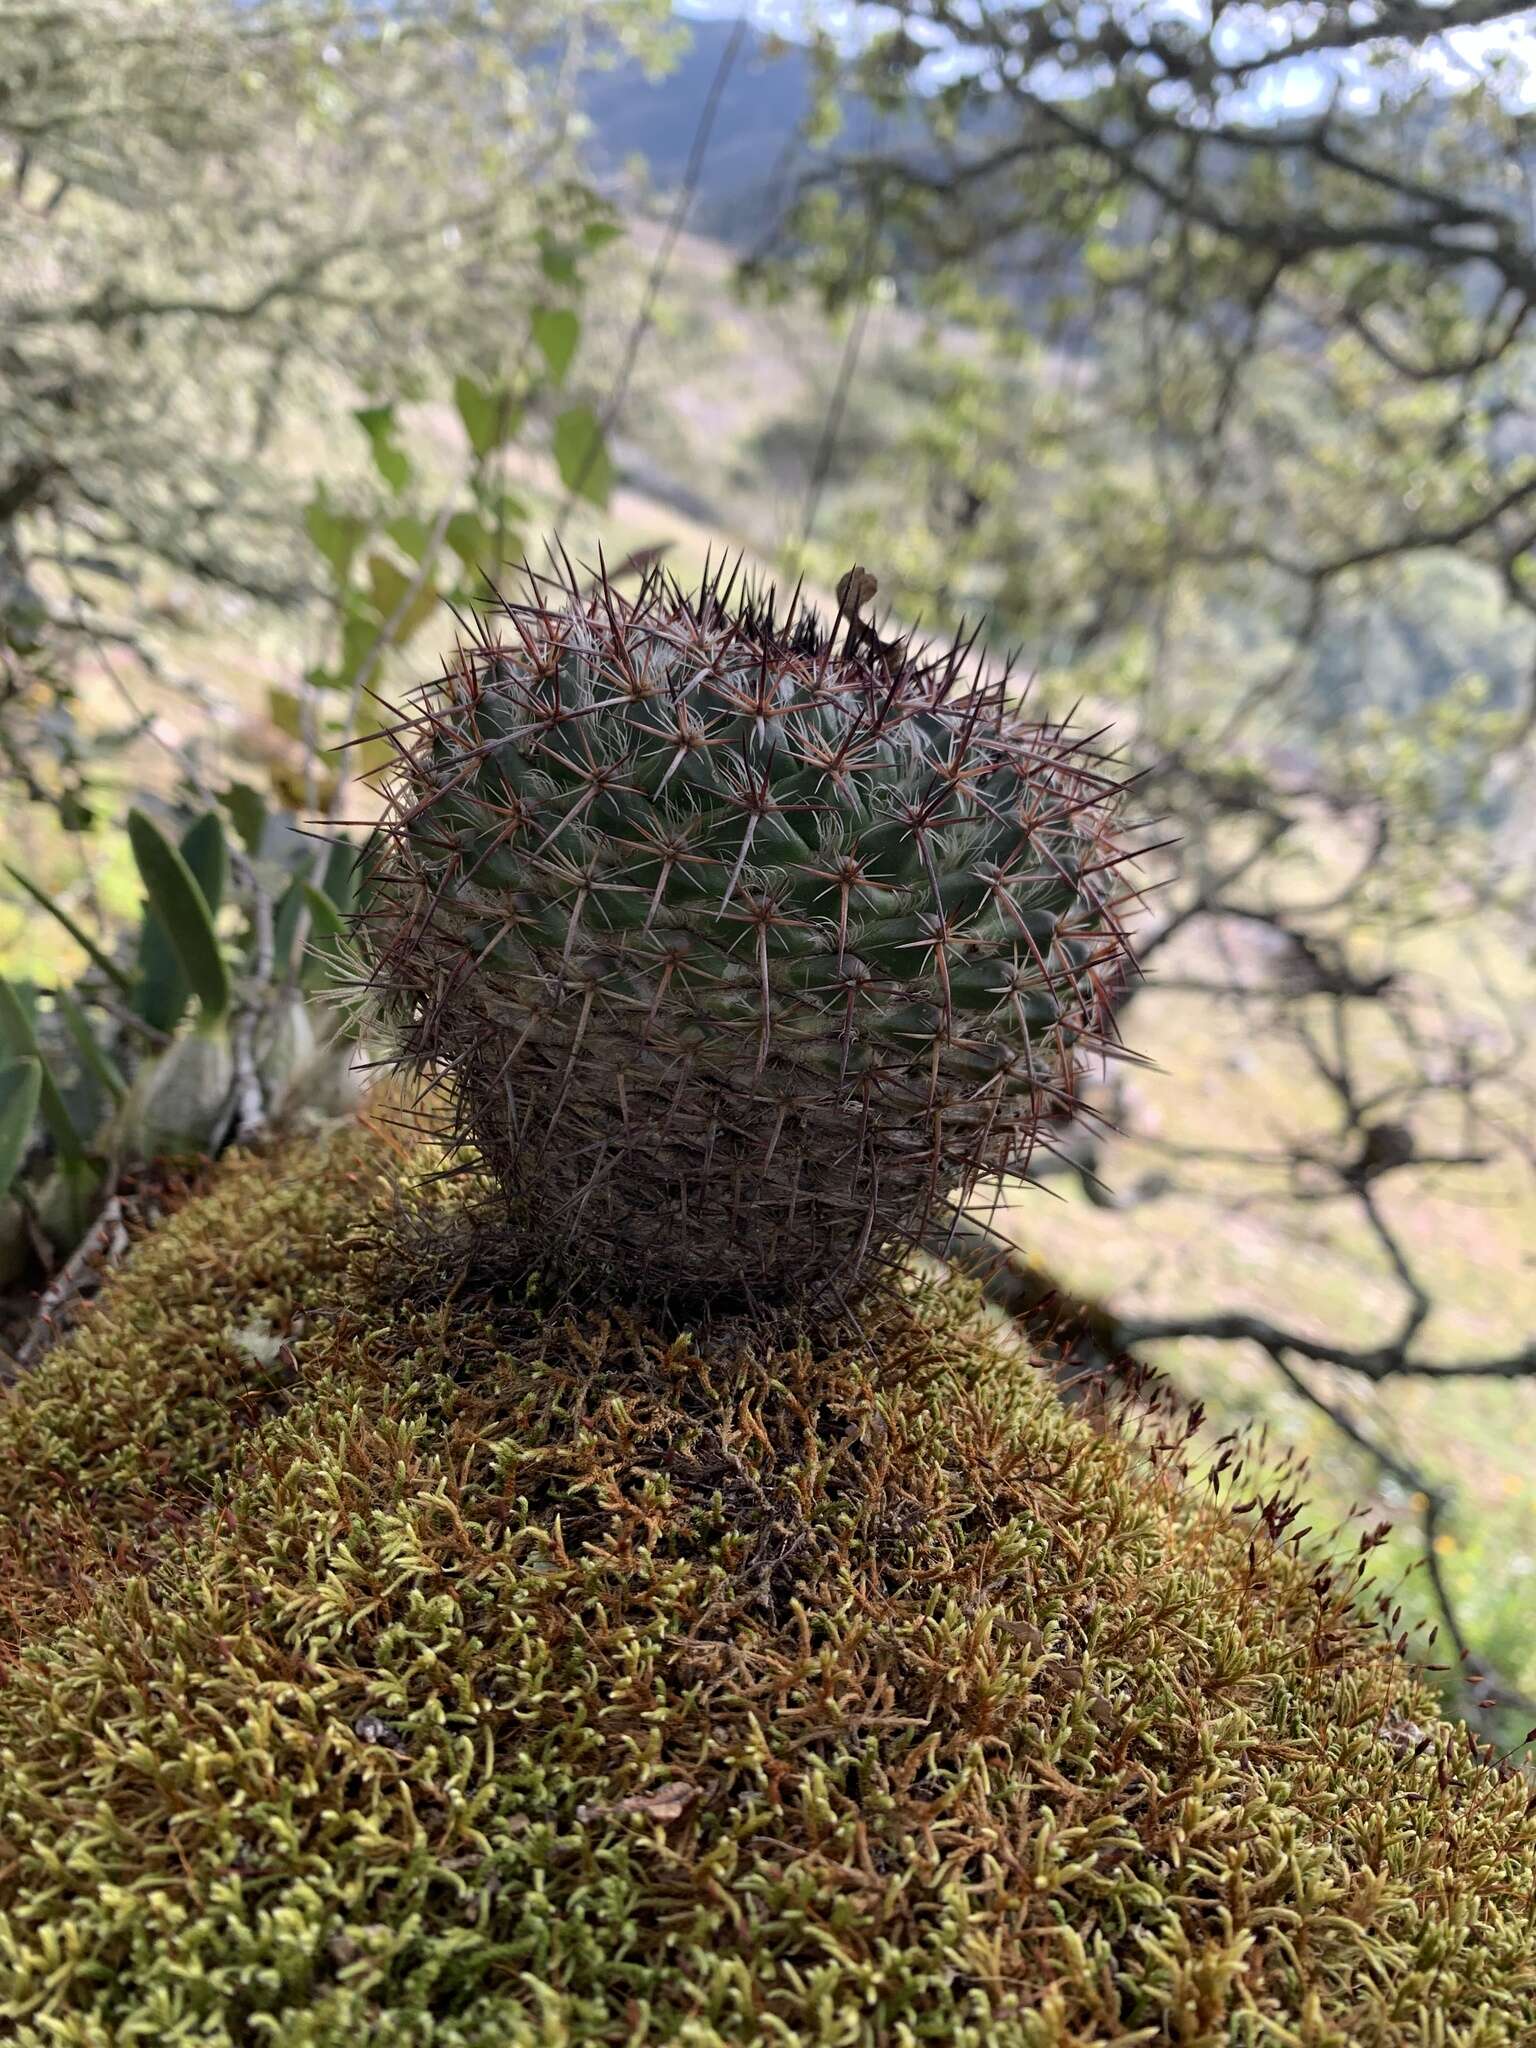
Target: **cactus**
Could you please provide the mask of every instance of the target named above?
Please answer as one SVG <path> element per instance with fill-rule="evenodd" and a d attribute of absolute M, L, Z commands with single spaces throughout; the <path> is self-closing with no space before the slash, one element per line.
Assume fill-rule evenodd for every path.
<path fill-rule="evenodd" d="M 357 925 L 363 984 L 401 1064 L 441 1079 L 451 1139 L 471 1143 L 509 1198 L 506 1215 L 539 1260 L 655 1295 L 759 1302 L 853 1284 L 872 1257 L 930 1231 L 983 1178 L 1020 1170 L 1048 1125 L 1073 1111 L 1084 1056 L 1113 1049 L 1111 1005 L 1127 971 L 1116 779 L 1091 740 L 1021 714 L 1002 675 L 978 681 L 965 643 L 933 655 L 881 640 L 858 615 L 874 579 L 852 571 L 831 633 L 808 610 L 709 576 L 693 596 L 655 572 L 627 599 L 602 575 L 584 593 L 568 570 L 559 582 L 533 577 L 528 602 L 500 602 L 397 729 Z"/>

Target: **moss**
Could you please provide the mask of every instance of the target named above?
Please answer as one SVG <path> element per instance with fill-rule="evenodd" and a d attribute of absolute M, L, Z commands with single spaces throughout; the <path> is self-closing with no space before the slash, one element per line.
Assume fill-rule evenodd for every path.
<path fill-rule="evenodd" d="M 1525 1785 L 1438 1721 L 1410 1671 L 1294 1539 L 1269 1540 L 1240 1501 L 1198 1502 L 1175 1462 L 1064 1412 L 1048 1384 L 937 1291 L 875 1310 L 860 1346 L 660 1336 L 622 1315 L 514 1313 L 425 1282 L 420 1241 L 397 1236 L 373 1141 L 355 1136 L 300 1161 L 244 1160 L 140 1248 L 81 1328 L 0 1410 L 0 1477 L 15 1644 L 1 1698 L 0 2011 L 19 2044 L 521 2045 L 574 2043 L 1081 2044 L 1518 2044 L 1536 2029 L 1536 1829 Z"/>
<path fill-rule="evenodd" d="M 99 1574 L 146 1561 L 164 1535 L 203 1513 L 211 1484 L 242 1435 L 284 1400 L 296 1381 L 293 1354 L 276 1340 L 302 1327 L 308 1304 L 325 1302 L 352 1255 L 344 1216 L 363 1221 L 381 1186 L 378 1143 L 361 1130 L 335 1141 L 314 1178 L 270 1160 L 232 1164 L 188 1216 L 146 1238 L 111 1284 L 104 1313 L 92 1314 L 0 1410 L 0 1665 L 26 1633 L 62 1612 Z"/>

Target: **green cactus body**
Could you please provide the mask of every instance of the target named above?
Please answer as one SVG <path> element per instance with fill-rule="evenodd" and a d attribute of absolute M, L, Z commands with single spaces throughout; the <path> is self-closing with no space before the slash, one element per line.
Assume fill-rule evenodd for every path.
<path fill-rule="evenodd" d="M 883 646 L 862 626 L 829 637 L 804 613 L 779 624 L 770 599 L 733 608 L 716 584 L 691 598 L 655 579 L 630 601 L 608 588 L 505 608 L 459 656 L 401 733 L 359 923 L 370 988 L 404 1063 L 442 1075 L 457 1119 L 540 1243 L 652 1291 L 760 1298 L 848 1281 L 886 1243 L 914 1238 L 979 1178 L 1020 1168 L 1047 1123 L 1072 1111 L 1082 1056 L 1109 1046 L 1111 1005 L 1127 965 L 1114 871 L 1124 856 L 1111 830 L 1118 785 L 1089 744 L 1013 709 L 1003 682 L 972 682 L 961 649 L 930 660 Z"/>

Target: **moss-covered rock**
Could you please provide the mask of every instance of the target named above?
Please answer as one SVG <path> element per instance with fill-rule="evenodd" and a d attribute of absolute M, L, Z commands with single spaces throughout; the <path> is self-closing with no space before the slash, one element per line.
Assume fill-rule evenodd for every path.
<path fill-rule="evenodd" d="M 878 1309 L 860 1346 L 658 1336 L 622 1314 L 493 1312 L 463 1287 L 422 1285 L 420 1239 L 396 1239 L 378 1142 L 360 1133 L 303 1159 L 243 1161 L 137 1250 L 78 1332 L 0 1407 L 0 1568 L 8 1661 L 0 1694 L 0 2015 L 17 2043 L 543 2048 L 565 2043 L 1125 2044 L 1526 2044 L 1536 2037 L 1536 1830 L 1527 1786 L 1437 1720 L 1408 1667 L 1355 1617 L 1349 1587 L 1227 1505 L 1203 1505 L 1173 1465 L 1064 1411 L 1049 1385 L 940 1293 Z"/>

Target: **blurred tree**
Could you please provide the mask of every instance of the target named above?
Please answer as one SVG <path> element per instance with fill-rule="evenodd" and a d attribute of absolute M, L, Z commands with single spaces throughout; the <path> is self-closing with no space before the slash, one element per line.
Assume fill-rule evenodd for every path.
<path fill-rule="evenodd" d="M 153 564 L 259 599 L 290 603 L 311 594 L 314 564 L 300 521 L 317 422 L 369 395 L 389 400 L 445 389 L 460 371 L 493 383 L 529 343 L 529 307 L 547 299 L 557 314 L 567 245 L 603 214 L 573 157 L 568 73 L 585 63 L 589 23 L 601 20 L 607 49 L 642 47 L 666 11 L 655 0 L 396 0 L 379 7 L 329 0 L 0 0 L 0 522 L 0 713 L 14 767 L 28 757 L 16 723 L 25 707 L 55 703 L 67 670 L 61 638 L 136 636 L 132 604 L 114 603 Z"/>
<path fill-rule="evenodd" d="M 824 41 L 826 88 L 887 110 L 879 148 L 833 147 L 752 269 L 792 263 L 831 299 L 865 300 L 888 275 L 934 313 L 931 348 L 906 365 L 912 423 L 824 523 L 818 563 L 873 562 L 897 611 L 946 626 L 984 611 L 1042 662 L 1044 679 L 1108 707 L 1178 848 L 1152 861 L 1143 1006 L 1194 994 L 1225 1020 L 1226 1043 L 1261 1045 L 1296 1077 L 1282 1135 L 1228 1128 L 1160 1146 L 1160 1168 L 1119 1197 L 1104 1189 L 1104 1139 L 1067 1146 L 1055 1164 L 1101 1203 L 1214 1198 L 1221 1228 L 1241 1188 L 1311 1219 L 1341 1207 L 1355 1217 L 1361 1293 L 1385 1286 L 1399 1305 L 1367 1336 L 1360 1315 L 1144 1301 L 1127 1286 L 1109 1324 L 1121 1344 L 1199 1337 L 1250 1345 L 1420 1501 L 1432 1570 L 1444 1492 L 1368 1428 L 1337 1388 L 1443 1376 L 1536 1377 L 1536 1317 L 1510 1345 L 1473 1357 L 1445 1346 L 1436 1262 L 1413 1232 L 1417 1204 L 1450 1176 L 1502 1154 L 1536 1172 L 1528 1034 L 1517 970 L 1536 930 L 1536 843 L 1528 797 L 1536 719 L 1536 209 L 1518 7 L 1352 0 L 1297 6 L 894 0 L 895 22 L 852 56 Z M 1432 974 L 1420 965 L 1427 931 L 1457 964 Z"/>

